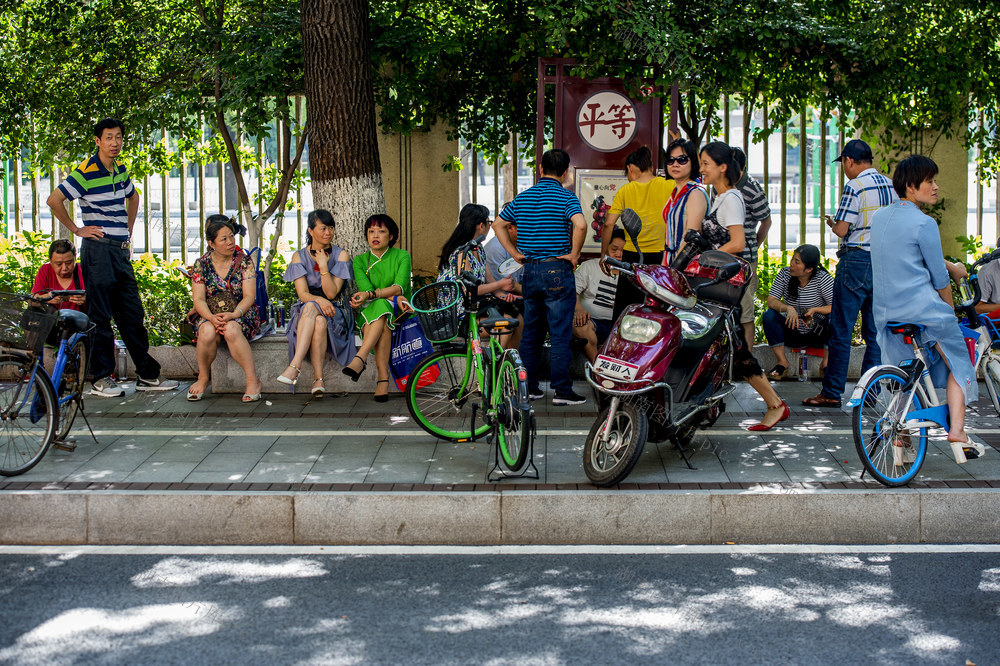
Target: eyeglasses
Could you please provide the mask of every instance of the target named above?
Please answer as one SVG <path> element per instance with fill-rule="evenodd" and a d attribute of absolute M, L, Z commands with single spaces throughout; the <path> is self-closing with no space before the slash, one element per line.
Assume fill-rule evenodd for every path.
<path fill-rule="evenodd" d="M 689 163 L 689 156 L 685 155 L 674 157 L 668 157 L 664 160 L 668 166 L 674 164 L 685 165 Z"/>

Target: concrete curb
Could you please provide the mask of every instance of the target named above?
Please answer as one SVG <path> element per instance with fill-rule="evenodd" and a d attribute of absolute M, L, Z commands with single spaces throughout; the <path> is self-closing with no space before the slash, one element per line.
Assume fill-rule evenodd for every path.
<path fill-rule="evenodd" d="M 808 543 L 819 544 L 910 543 L 1000 543 L 1000 491 L 976 489 L 889 489 L 885 490 L 808 490 L 773 493 L 730 490 L 626 491 L 367 492 L 265 492 L 261 493 L 178 491 L 0 491 L 0 544 L 203 544 L 207 545 L 264 544 L 510 545 L 519 544 L 725 544 Z"/>

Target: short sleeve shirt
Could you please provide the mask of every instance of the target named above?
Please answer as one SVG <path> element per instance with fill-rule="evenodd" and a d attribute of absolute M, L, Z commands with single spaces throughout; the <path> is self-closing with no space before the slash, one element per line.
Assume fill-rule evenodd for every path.
<path fill-rule="evenodd" d="M 627 208 L 634 210 L 639 216 L 642 222 L 642 227 L 638 239 L 641 252 L 664 252 L 665 228 L 662 212 L 675 188 L 675 181 L 655 176 L 650 182 L 632 181 L 623 186 L 615 193 L 610 212 L 619 215 Z M 625 250 L 634 252 L 636 249 L 630 238 L 626 238 Z"/>
<path fill-rule="evenodd" d="M 857 177 L 845 183 L 844 190 L 834 218 L 837 222 L 848 222 L 848 232 L 841 240 L 841 247 L 854 247 L 870 251 L 871 225 L 872 215 L 880 209 L 898 200 L 891 180 L 872 167 L 860 173 Z"/>
<path fill-rule="evenodd" d="M 101 227 L 106 237 L 126 239 L 129 234 L 125 199 L 135 196 L 135 190 L 128 171 L 123 164 L 115 163 L 112 172 L 107 169 L 96 154 L 84 161 L 70 173 L 69 177 L 57 187 L 69 201 L 78 200 L 83 224 Z"/>
<path fill-rule="evenodd" d="M 574 194 L 563 188 L 559 181 L 550 177 L 542 177 L 536 184 L 521 193 L 502 210 L 500 218 L 518 225 L 517 249 L 529 259 L 544 259 L 568 254 L 572 249 L 572 217 L 583 212 L 579 201 Z"/>
<path fill-rule="evenodd" d="M 742 193 L 744 199 L 746 210 L 744 225 L 747 246 L 747 250 L 755 260 L 757 255 L 757 227 L 771 216 L 770 206 L 767 197 L 760 184 L 745 171 L 735 187 Z"/>
<path fill-rule="evenodd" d="M 613 317 L 613 311 L 619 274 L 613 277 L 605 275 L 601 269 L 599 259 L 591 259 L 582 263 L 575 273 L 575 280 L 576 290 L 581 305 L 594 319 L 611 321 Z"/>

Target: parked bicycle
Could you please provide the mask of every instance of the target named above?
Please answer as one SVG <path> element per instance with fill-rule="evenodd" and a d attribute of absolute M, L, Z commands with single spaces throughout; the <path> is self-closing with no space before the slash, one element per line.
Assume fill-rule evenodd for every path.
<path fill-rule="evenodd" d="M 498 340 L 501 336 L 511 334 L 519 321 L 502 315 L 494 308 L 488 308 L 480 319 L 478 288 L 482 281 L 466 271 L 458 272 L 459 280 L 433 283 L 414 293 L 410 303 L 419 318 L 425 337 L 440 348 L 426 358 L 412 371 L 406 391 L 407 405 L 417 424 L 428 433 L 442 440 L 458 442 L 473 441 L 487 435 L 494 435 L 504 466 L 513 472 L 523 468 L 534 441 L 534 415 L 528 397 L 526 372 L 517 350 L 503 348 Z M 476 240 L 459 249 L 462 256 L 480 245 Z M 480 339 L 480 329 L 488 332 L 489 340 L 485 346 Z M 464 336 L 464 344 L 454 341 Z"/>
<path fill-rule="evenodd" d="M 937 354 L 932 342 L 923 338 L 924 326 L 906 322 L 888 322 L 890 333 L 903 336 L 905 343 L 913 346 L 914 358 L 903 361 L 899 366 L 882 365 L 869 369 L 857 384 L 847 405 L 852 408 L 852 425 L 856 448 L 865 471 L 885 486 L 905 486 L 917 475 L 926 457 L 929 427 L 949 428 L 949 408 L 947 402 L 941 399 L 931 380 L 929 367 Z M 1000 341 L 989 333 L 996 328 L 976 313 L 975 306 L 981 298 L 976 271 L 982 266 L 1000 258 L 1000 250 L 996 250 L 973 264 L 968 281 L 963 280 L 959 287 L 961 301 L 955 313 L 966 318 L 959 325 L 969 347 L 974 369 L 982 373 L 994 409 L 1000 414 Z M 965 462 L 966 452 L 959 442 L 953 451 L 958 462 Z M 980 445 L 974 444 L 969 453 L 981 454 Z"/>
<path fill-rule="evenodd" d="M 84 295 L 84 290 L 55 290 L 46 298 L 20 294 L 0 294 L 0 475 L 11 476 L 26 472 L 38 463 L 52 446 L 71 451 L 76 447 L 68 438 L 77 413 L 83 413 L 83 398 L 90 357 L 90 336 L 94 327 L 85 313 L 67 309 L 57 310 L 45 303 L 51 297 Z M 57 341 L 52 375 L 44 367 L 44 346 L 54 328 Z"/>

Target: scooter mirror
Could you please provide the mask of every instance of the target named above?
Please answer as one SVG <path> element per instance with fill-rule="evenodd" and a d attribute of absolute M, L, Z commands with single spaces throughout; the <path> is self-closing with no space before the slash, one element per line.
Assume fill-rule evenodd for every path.
<path fill-rule="evenodd" d="M 733 263 L 727 264 L 720 268 L 717 273 L 717 278 L 719 282 L 727 281 L 735 276 L 741 269 L 740 263 Z"/>
<path fill-rule="evenodd" d="M 628 235 L 637 249 L 639 247 L 638 238 L 642 228 L 642 221 L 638 214 L 633 209 L 624 209 L 619 219 Z"/>

